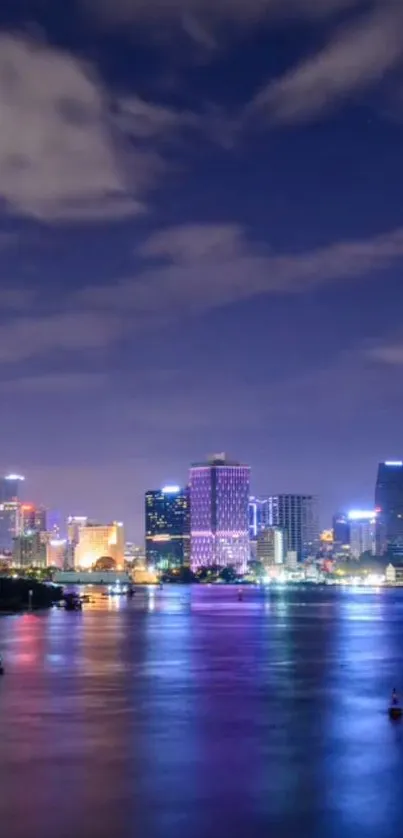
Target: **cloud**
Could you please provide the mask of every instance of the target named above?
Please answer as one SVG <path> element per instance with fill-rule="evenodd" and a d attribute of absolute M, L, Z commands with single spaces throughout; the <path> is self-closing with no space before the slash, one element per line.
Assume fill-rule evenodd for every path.
<path fill-rule="evenodd" d="M 197 316 L 259 296 L 274 294 L 302 294 L 334 282 L 348 281 L 355 278 L 368 278 L 389 268 L 403 257 L 403 228 L 366 240 L 339 242 L 326 247 L 289 255 L 273 253 L 267 246 L 250 242 L 242 228 L 235 224 L 192 224 L 162 230 L 149 237 L 138 251 L 143 266 L 134 276 L 109 284 L 88 286 L 65 296 L 61 302 L 64 310 L 49 316 L 36 315 L 34 305 L 31 317 L 22 316 L 7 320 L 0 331 L 0 363 L 7 364 L 55 352 L 81 353 L 107 349 L 137 334 L 177 320 L 182 316 Z"/>
<path fill-rule="evenodd" d="M 324 48 L 311 58 L 302 62 L 277 80 L 272 81 L 256 96 L 252 105 L 247 111 L 266 111 L 271 119 L 280 123 L 296 123 L 309 120 L 372 83 L 381 80 L 387 73 L 403 60 L 403 42 L 401 36 L 403 21 L 403 10 L 401 0 L 384 0 L 376 10 L 339 29 Z"/>
<path fill-rule="evenodd" d="M 184 313 L 196 315 L 255 296 L 273 293 L 302 293 L 329 283 L 373 274 L 386 269 L 403 257 L 403 228 L 368 240 L 340 242 L 326 247 L 290 255 L 273 253 L 265 246 L 252 244 L 247 240 L 244 230 L 238 225 L 193 225 L 170 228 L 156 233 L 145 242 L 140 251 L 145 260 L 145 269 L 132 278 L 124 279 L 112 286 L 90 287 L 80 292 L 77 300 L 83 305 L 92 305 L 100 310 L 121 312 L 136 318 L 140 327 L 153 320 L 163 321 L 179 317 Z"/>
<path fill-rule="evenodd" d="M 59 221 L 74 219 L 114 218 L 144 211 L 143 195 L 159 167 L 159 157 L 147 150 L 130 146 L 122 131 L 118 131 L 105 91 L 91 69 L 69 54 L 39 43 L 4 35 L 0 37 L 0 104 L 1 120 L 0 143 L 0 196 L 12 211 L 42 220 Z"/>
<path fill-rule="evenodd" d="M 2 325 L 0 332 L 0 364 L 13 363 L 33 357 L 39 356 L 57 351 L 79 351 L 95 349 L 101 349 L 115 340 L 119 332 L 119 324 L 116 318 L 89 311 L 82 311 L 78 310 L 45 317 L 23 317 L 8 321 Z"/>
<path fill-rule="evenodd" d="M 403 365 L 403 344 L 401 343 L 386 345 L 372 348 L 365 353 L 371 359 L 390 365 L 394 365 L 398 366 Z"/>

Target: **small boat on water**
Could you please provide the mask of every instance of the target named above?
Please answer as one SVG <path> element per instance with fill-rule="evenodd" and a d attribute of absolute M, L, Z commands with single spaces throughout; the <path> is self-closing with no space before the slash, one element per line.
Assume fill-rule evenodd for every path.
<path fill-rule="evenodd" d="M 392 692 L 391 702 L 388 711 L 389 718 L 392 720 L 397 720 L 402 718 L 403 714 L 403 709 L 400 702 L 398 695 L 395 688 L 394 688 Z"/>

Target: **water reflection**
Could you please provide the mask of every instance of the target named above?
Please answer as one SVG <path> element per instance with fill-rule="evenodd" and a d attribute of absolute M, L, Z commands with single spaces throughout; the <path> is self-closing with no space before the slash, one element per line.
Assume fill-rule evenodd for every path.
<path fill-rule="evenodd" d="M 240 603 L 234 588 L 188 588 L 144 589 L 130 601 L 91 591 L 92 600 L 80 614 L 60 611 L 0 619 L 0 646 L 8 670 L 0 686 L 0 821 L 8 838 L 24 838 L 31 833 L 46 838 L 52 835 L 102 838 L 111 835 L 171 838 L 181 831 L 194 838 L 220 838 L 224 835 L 264 838 L 269 834 L 292 838 L 296 835 L 395 838 L 403 812 L 399 780 L 403 766 L 403 727 L 391 725 L 384 711 L 391 687 L 400 683 L 403 595 L 389 591 L 354 595 L 351 591 L 331 590 L 261 592 L 249 588 Z"/>

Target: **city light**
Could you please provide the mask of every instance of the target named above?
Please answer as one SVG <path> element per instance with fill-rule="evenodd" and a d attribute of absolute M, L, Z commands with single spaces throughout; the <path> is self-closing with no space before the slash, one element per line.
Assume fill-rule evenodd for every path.
<path fill-rule="evenodd" d="M 175 485 L 168 485 L 162 488 L 162 493 L 165 494 L 174 494 L 179 492 L 180 491 L 180 487 Z"/>
<path fill-rule="evenodd" d="M 351 521 L 368 520 L 372 520 L 376 518 L 376 510 L 351 510 L 348 514 L 348 519 Z"/>
<path fill-rule="evenodd" d="M 5 477 L 5 480 L 13 481 L 17 480 L 24 481 L 25 479 L 25 477 L 21 475 L 15 474 L 10 474 Z"/>
<path fill-rule="evenodd" d="M 403 461 L 386 461 L 385 464 L 385 466 L 390 467 L 402 467 L 403 465 Z"/>

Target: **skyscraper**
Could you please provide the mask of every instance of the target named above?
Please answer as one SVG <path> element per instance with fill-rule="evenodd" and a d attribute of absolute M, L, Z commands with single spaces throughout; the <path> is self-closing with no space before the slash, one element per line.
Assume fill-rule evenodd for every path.
<path fill-rule="evenodd" d="M 279 527 L 287 533 L 287 550 L 297 553 L 298 561 L 302 561 L 309 555 L 316 552 L 319 535 L 319 526 L 317 510 L 317 499 L 311 495 L 280 495 L 269 497 L 269 517 L 271 526 Z"/>
<path fill-rule="evenodd" d="M 250 470 L 249 466 L 227 460 L 224 454 L 214 455 L 208 462 L 193 465 L 190 470 L 191 549 L 191 563 L 193 569 L 208 565 L 234 566 L 240 571 L 244 570 L 249 560 L 249 502 Z"/>
<path fill-rule="evenodd" d="M 287 539 L 285 531 L 277 527 L 267 527 L 259 532 L 257 539 L 257 560 L 267 567 L 284 564 L 287 553 Z"/>
<path fill-rule="evenodd" d="M 46 509 L 42 507 L 38 507 L 33 504 L 29 504 L 23 503 L 20 508 L 20 531 L 22 535 L 31 532 L 46 532 L 47 528 L 47 514 Z"/>
<path fill-rule="evenodd" d="M 25 479 L 22 475 L 14 474 L 10 474 L 0 478 L 0 503 L 10 502 L 20 501 L 20 493 L 21 485 Z"/>
<path fill-rule="evenodd" d="M 20 487 L 25 478 L 20 475 L 14 474 L 10 474 L 0 479 L 0 551 L 11 554 L 13 547 L 13 539 L 20 534 Z"/>
<path fill-rule="evenodd" d="M 161 489 L 145 492 L 145 531 L 146 559 L 148 564 L 163 569 L 189 564 L 190 521 L 189 506 L 189 494 L 187 489 L 182 489 L 177 486 L 166 486 Z"/>
<path fill-rule="evenodd" d="M 350 544 L 350 525 L 347 514 L 343 512 L 338 512 L 333 517 L 333 540 L 335 549 L 339 549 L 343 546 Z"/>
<path fill-rule="evenodd" d="M 375 504 L 377 516 L 376 525 L 376 552 L 380 555 L 387 554 L 391 557 L 403 557 L 403 461 L 387 461 L 379 464 L 378 469 L 375 493 Z"/>
<path fill-rule="evenodd" d="M 350 537 L 350 553 L 351 557 L 357 560 L 361 557 L 363 553 L 368 553 L 374 556 L 375 550 L 376 514 L 374 510 L 354 510 L 348 513 Z"/>
<path fill-rule="evenodd" d="M 251 496 L 249 500 L 249 529 L 250 539 L 257 539 L 259 532 L 268 527 L 270 523 L 269 516 L 269 498 L 259 498 Z"/>

